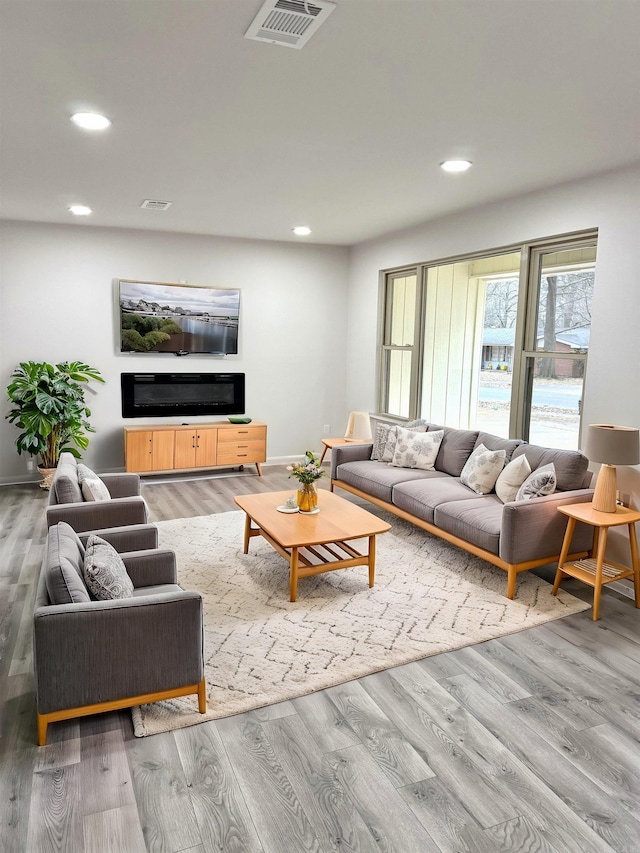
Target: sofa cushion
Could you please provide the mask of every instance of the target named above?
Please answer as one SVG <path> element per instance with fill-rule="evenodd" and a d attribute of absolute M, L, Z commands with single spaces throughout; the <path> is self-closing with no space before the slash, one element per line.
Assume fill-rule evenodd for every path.
<path fill-rule="evenodd" d="M 83 571 L 86 584 L 90 592 L 99 600 L 121 599 L 132 597 L 134 588 L 123 561 L 113 546 L 99 536 L 91 535 L 87 542 Z"/>
<path fill-rule="evenodd" d="M 512 460 L 508 463 L 500 474 L 496 482 L 495 487 L 496 494 L 503 503 L 514 501 L 521 485 L 531 473 L 531 470 L 526 456 L 522 455 Z"/>
<path fill-rule="evenodd" d="M 464 466 L 460 476 L 461 483 L 470 488 L 479 495 L 489 494 L 493 489 L 497 479 L 504 466 L 506 453 L 505 449 L 495 450 L 488 450 L 484 444 L 479 444 L 473 451 Z"/>
<path fill-rule="evenodd" d="M 435 469 L 455 477 L 459 477 L 466 462 L 474 448 L 478 435 L 477 431 L 444 428 L 444 435 L 435 464 Z M 433 431 L 433 426 L 430 425 L 429 432 Z"/>
<path fill-rule="evenodd" d="M 557 479 L 553 462 L 536 469 L 530 474 L 520 487 L 516 495 L 515 501 L 527 500 L 551 494 L 555 491 Z"/>
<path fill-rule="evenodd" d="M 505 464 L 509 463 L 516 448 L 524 442 L 519 439 L 505 439 L 492 434 L 480 431 L 476 443 L 476 448 L 479 444 L 483 444 L 488 450 L 505 450 Z"/>
<path fill-rule="evenodd" d="M 60 504 L 82 502 L 83 498 L 80 486 L 78 480 L 76 460 L 71 453 L 65 453 L 61 455 L 53 482 L 56 502 Z"/>
<path fill-rule="evenodd" d="M 429 523 L 434 523 L 434 510 L 438 505 L 452 501 L 479 499 L 478 495 L 458 480 L 440 472 L 434 472 L 430 477 L 419 480 L 401 483 L 395 486 L 392 493 L 394 505 L 419 518 Z"/>
<path fill-rule="evenodd" d="M 512 459 L 525 454 L 533 472 L 534 470 L 552 462 L 555 468 L 557 481 L 556 487 L 557 491 L 568 491 L 582 488 L 588 466 L 588 458 L 578 451 L 556 449 L 527 444 L 523 444 L 514 450 Z"/>
<path fill-rule="evenodd" d="M 402 482 L 433 477 L 447 477 L 439 472 L 428 472 L 420 469 L 396 468 L 382 462 L 365 460 L 345 463 L 338 466 L 336 473 L 336 478 L 364 492 L 387 502 L 392 502 L 392 488 Z"/>
<path fill-rule="evenodd" d="M 168 584 L 162 584 L 140 587 L 133 589 L 133 597 L 140 597 L 150 595 L 154 595 L 166 593 L 170 593 L 175 594 L 183 591 L 181 587 L 177 584 L 166 583 Z"/>
<path fill-rule="evenodd" d="M 109 490 L 95 472 L 80 462 L 77 467 L 78 481 L 80 485 L 83 497 L 86 501 L 105 500 L 110 500 L 111 496 Z"/>
<path fill-rule="evenodd" d="M 437 527 L 465 541 L 495 554 L 499 553 L 501 525 L 504 506 L 495 494 L 478 497 L 474 500 L 454 501 L 441 504 L 435 509 L 434 519 Z"/>
<path fill-rule="evenodd" d="M 410 429 L 405 429 L 397 427 L 397 438 L 393 458 L 391 462 L 392 466 L 407 468 L 416 468 L 429 471 L 434 469 L 434 463 L 443 437 L 444 431 L 428 432 L 415 432 Z"/>
<path fill-rule="evenodd" d="M 84 548 L 79 538 L 68 524 L 63 521 L 50 528 L 47 540 L 47 551 L 45 559 L 45 581 L 50 602 L 54 604 L 62 604 L 84 602 L 90 601 L 90 597 L 86 588 L 82 575 L 82 566 L 84 558 Z"/>

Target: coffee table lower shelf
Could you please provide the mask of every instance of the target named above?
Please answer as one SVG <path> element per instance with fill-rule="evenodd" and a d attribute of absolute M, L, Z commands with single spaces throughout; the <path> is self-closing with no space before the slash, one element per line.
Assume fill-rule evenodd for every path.
<path fill-rule="evenodd" d="M 364 555 L 347 542 L 339 541 L 315 545 L 306 545 L 299 547 L 284 547 L 261 528 L 251 526 L 251 520 L 247 515 L 245 531 L 244 553 L 248 553 L 248 543 L 251 538 L 261 536 L 284 558 L 290 563 L 290 601 L 295 602 L 297 598 L 297 584 L 300 579 L 339 569 L 364 565 L 368 566 L 369 588 L 373 588 L 375 579 L 375 535 L 368 536 L 368 552 Z"/>

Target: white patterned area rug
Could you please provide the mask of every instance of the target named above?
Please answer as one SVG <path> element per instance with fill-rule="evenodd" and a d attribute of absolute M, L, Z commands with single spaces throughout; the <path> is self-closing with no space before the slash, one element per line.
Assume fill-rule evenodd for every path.
<path fill-rule="evenodd" d="M 417 659 L 493 639 L 588 609 L 589 605 L 562 591 L 554 598 L 550 585 L 529 572 L 519 574 L 516 599 L 506 599 L 507 573 L 452 545 L 382 511 L 377 512 L 394 526 L 391 531 L 377 537 L 375 586 L 369 590 L 366 567 L 342 569 L 299 580 L 297 603 L 289 602 L 288 563 L 261 537 L 251 539 L 248 556 L 242 553 L 244 512 L 238 511 L 158 523 L 161 547 L 173 549 L 177 555 L 179 582 L 184 589 L 198 590 L 204 598 L 205 640 L 205 672 L 208 689 L 208 713 L 199 715 L 195 696 L 151 704 L 133 709 L 135 735 L 141 737 L 243 712 L 293 698 Z"/>

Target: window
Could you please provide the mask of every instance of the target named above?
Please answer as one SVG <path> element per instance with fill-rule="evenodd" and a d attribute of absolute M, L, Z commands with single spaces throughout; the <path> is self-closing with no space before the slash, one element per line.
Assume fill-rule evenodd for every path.
<path fill-rule="evenodd" d="M 379 412 L 400 421 L 420 417 L 452 427 L 481 429 L 507 437 L 520 437 L 542 444 L 577 449 L 590 327 L 590 312 L 595 270 L 596 234 L 588 234 L 542 241 L 498 251 L 385 273 L 383 280 L 380 359 Z"/>

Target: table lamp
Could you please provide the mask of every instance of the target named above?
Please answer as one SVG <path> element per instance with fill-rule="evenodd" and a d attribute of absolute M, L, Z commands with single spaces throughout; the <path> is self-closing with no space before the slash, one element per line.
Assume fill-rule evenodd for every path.
<path fill-rule="evenodd" d="M 639 430 L 635 428 L 602 424 L 593 424 L 588 426 L 584 452 L 590 461 L 602 463 L 598 477 L 592 503 L 593 509 L 600 512 L 615 513 L 617 489 L 616 465 L 636 465 L 640 463 L 640 451 Z"/>
<path fill-rule="evenodd" d="M 367 412 L 351 412 L 349 417 L 344 439 L 358 441 L 372 439 L 372 434 L 369 415 Z"/>

